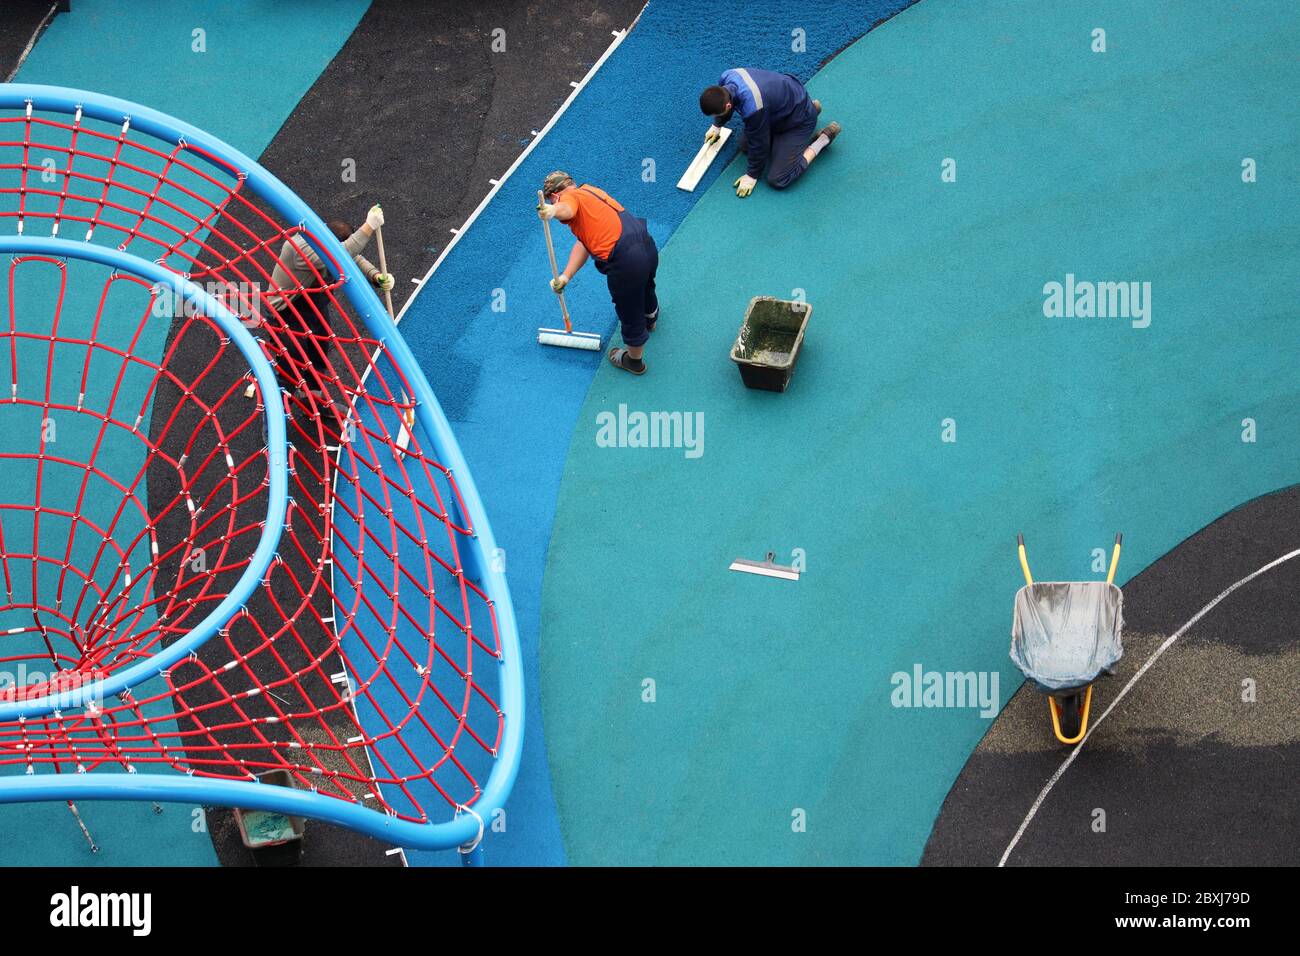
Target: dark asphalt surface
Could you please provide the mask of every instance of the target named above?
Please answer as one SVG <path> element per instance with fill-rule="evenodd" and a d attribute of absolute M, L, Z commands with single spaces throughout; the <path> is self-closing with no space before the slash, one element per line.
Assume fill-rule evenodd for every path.
<path fill-rule="evenodd" d="M 0 81 L 5 81 L 18 65 L 20 57 L 36 31 L 40 28 L 44 19 L 54 5 L 53 0 L 4 0 L 0 13 Z"/>
<path fill-rule="evenodd" d="M 1300 804 L 1295 785 L 1300 765 L 1300 558 L 1295 557 L 1239 588 L 1194 626 L 1158 660 L 1094 734 L 1048 796 L 1011 856 L 1007 865 L 1295 865 L 1300 862 Z M 1098 683 L 1094 696 L 1093 723 L 1163 640 L 1175 632 L 1228 587 L 1300 545 L 1300 485 L 1245 503 L 1189 539 L 1124 585 L 1126 654 L 1117 674 Z M 1045 699 L 1030 686 L 1023 686 L 999 716 L 950 791 L 924 853 L 922 865 L 995 865 L 1038 795 L 1069 751 L 1052 740 Z M 1245 681 L 1254 682 L 1255 702 L 1243 701 Z"/>

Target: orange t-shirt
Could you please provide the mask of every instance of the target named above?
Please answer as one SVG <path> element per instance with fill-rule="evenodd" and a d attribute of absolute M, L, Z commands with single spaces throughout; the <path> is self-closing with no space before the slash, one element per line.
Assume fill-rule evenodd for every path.
<path fill-rule="evenodd" d="M 570 187 L 557 194 L 556 201 L 576 210 L 575 215 L 566 223 L 590 254 L 601 260 L 607 259 L 621 235 L 622 223 L 618 214 L 624 208 L 602 190 L 588 184 L 579 187 Z"/>

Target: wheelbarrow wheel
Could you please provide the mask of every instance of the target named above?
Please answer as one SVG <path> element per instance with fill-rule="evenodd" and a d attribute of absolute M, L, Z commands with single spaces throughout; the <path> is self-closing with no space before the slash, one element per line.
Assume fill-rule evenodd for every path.
<path fill-rule="evenodd" d="M 1083 690 L 1058 698 L 1061 730 L 1063 735 L 1070 738 L 1076 737 L 1081 730 L 1082 714 Z"/>

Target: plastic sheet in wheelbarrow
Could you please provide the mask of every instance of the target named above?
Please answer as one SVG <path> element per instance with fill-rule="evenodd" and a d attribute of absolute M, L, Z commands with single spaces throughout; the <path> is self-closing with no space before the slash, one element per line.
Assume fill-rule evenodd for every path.
<path fill-rule="evenodd" d="M 1122 593 L 1117 585 L 1099 582 L 1038 582 L 1020 589 L 1015 600 L 1010 656 L 1026 677 L 1048 692 L 1086 686 L 1110 669 L 1122 657 Z"/>

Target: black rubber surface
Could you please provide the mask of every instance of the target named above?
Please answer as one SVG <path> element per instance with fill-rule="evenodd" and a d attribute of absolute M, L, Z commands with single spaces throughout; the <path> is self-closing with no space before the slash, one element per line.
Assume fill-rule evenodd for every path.
<path fill-rule="evenodd" d="M 1297 865 L 1300 853 L 1300 622 L 1300 559 L 1296 557 L 1244 585 L 1221 602 L 1161 656 L 1090 739 L 1046 799 L 1007 862 L 1012 865 Z M 1300 545 L 1300 489 L 1300 485 L 1247 503 L 1202 530 L 1125 585 L 1125 657 L 1117 674 L 1095 685 L 1093 723 L 1152 652 L 1227 588 Z M 1027 684 L 1010 701 L 961 773 L 946 800 L 925 851 L 922 865 L 995 865 L 1041 791 L 1069 752 L 1052 740 L 1044 697 Z M 1257 700 L 1243 702 L 1243 681 L 1255 682 Z M 1105 832 L 1097 832 L 1098 811 L 1104 812 Z"/>
<path fill-rule="evenodd" d="M 5 0 L 0 6 L 0 81 L 6 81 L 18 65 L 21 56 L 34 35 L 55 4 L 52 0 Z"/>

